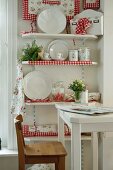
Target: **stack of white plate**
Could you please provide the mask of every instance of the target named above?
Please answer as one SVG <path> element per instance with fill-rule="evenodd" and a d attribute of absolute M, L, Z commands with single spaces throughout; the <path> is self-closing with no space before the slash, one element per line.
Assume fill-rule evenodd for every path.
<path fill-rule="evenodd" d="M 66 26 L 66 18 L 62 11 L 58 8 L 53 7 L 46 9 L 41 12 L 38 16 L 37 18 L 37 22 L 38 30 L 39 28 L 42 32 L 52 34 L 57 34 L 63 32 Z"/>
<path fill-rule="evenodd" d="M 30 99 L 34 100 L 39 99 L 44 99 L 48 97 L 51 92 L 51 88 L 52 88 L 51 82 L 47 75 L 45 75 L 47 74 L 41 71 L 34 71 L 29 73 L 24 77 L 23 85 L 24 89 L 24 91 L 25 95 Z"/>

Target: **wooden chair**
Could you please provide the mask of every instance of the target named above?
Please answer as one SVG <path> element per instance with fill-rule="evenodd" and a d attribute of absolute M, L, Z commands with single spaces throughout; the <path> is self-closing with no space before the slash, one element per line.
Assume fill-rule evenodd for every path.
<path fill-rule="evenodd" d="M 23 119 L 22 115 L 18 115 L 15 119 L 15 123 L 17 138 L 18 152 L 19 170 L 25 170 L 25 164 L 33 164 L 55 163 L 55 170 L 65 170 L 65 156 L 67 155 L 66 151 L 61 142 L 56 141 L 54 142 L 40 142 L 33 144 L 25 144 L 23 135 L 22 130 L 22 125 Z"/>

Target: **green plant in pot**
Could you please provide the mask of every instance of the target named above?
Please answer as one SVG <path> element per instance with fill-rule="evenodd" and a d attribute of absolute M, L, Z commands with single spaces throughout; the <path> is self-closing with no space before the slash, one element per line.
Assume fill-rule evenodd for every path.
<path fill-rule="evenodd" d="M 38 46 L 36 43 L 36 40 L 34 40 L 34 42 L 33 40 L 31 44 L 29 43 L 27 43 L 26 48 L 24 48 L 22 49 L 23 53 L 23 54 L 20 58 L 21 61 L 34 61 L 41 60 L 43 49 L 43 47 L 42 46 Z"/>
<path fill-rule="evenodd" d="M 86 86 L 82 80 L 74 80 L 71 84 L 70 83 L 68 88 L 72 90 L 74 94 L 74 97 L 75 101 L 79 101 L 80 100 L 81 92 L 86 90 Z"/>

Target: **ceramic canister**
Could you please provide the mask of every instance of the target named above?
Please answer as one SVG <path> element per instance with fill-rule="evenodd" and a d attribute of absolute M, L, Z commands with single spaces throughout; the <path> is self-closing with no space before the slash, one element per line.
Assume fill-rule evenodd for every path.
<path fill-rule="evenodd" d="M 72 61 L 78 61 L 78 50 L 69 50 L 69 60 Z"/>
<path fill-rule="evenodd" d="M 90 49 L 86 47 L 82 47 L 84 48 L 80 48 L 78 49 L 79 53 L 79 60 L 82 61 L 89 61 L 90 59 Z"/>

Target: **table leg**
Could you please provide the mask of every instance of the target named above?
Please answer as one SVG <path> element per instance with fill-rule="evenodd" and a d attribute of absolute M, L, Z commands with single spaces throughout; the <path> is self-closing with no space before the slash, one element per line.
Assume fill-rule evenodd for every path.
<path fill-rule="evenodd" d="M 98 170 L 98 133 L 97 132 L 93 132 L 92 135 L 92 143 L 91 141 L 92 147 L 92 170 Z"/>
<path fill-rule="evenodd" d="M 71 135 L 71 170 L 81 170 L 81 125 L 79 124 L 74 124 L 76 123 L 72 124 Z"/>
<path fill-rule="evenodd" d="M 65 147 L 65 143 L 64 136 L 65 138 L 64 133 L 64 122 L 62 118 L 60 116 L 60 111 L 58 109 L 58 141 L 62 142 Z"/>

